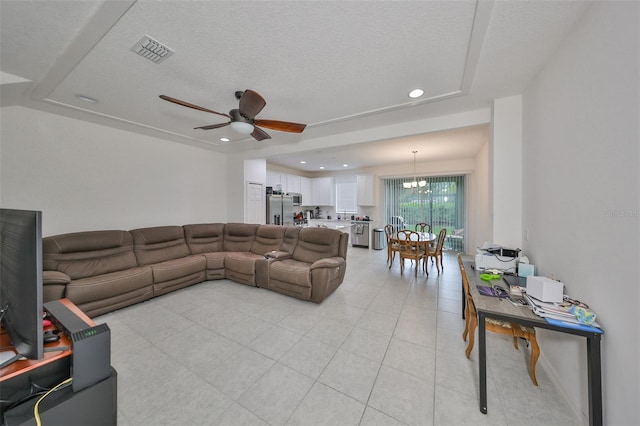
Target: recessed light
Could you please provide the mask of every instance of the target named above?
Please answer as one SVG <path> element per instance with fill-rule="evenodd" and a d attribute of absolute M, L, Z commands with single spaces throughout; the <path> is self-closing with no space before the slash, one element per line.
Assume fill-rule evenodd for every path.
<path fill-rule="evenodd" d="M 79 99 L 85 102 L 92 103 L 98 103 L 98 100 L 94 98 L 84 95 L 78 94 L 74 95 Z"/>
<path fill-rule="evenodd" d="M 302 160 L 301 162 L 300 160 L 300 164 L 306 164 L 306 161 Z"/>
<path fill-rule="evenodd" d="M 348 167 L 348 164 L 343 164 L 343 167 Z"/>
<path fill-rule="evenodd" d="M 409 92 L 408 96 L 411 98 L 417 98 L 421 97 L 424 93 L 424 90 L 417 88 L 419 89 L 414 89 Z"/>
<path fill-rule="evenodd" d="M 224 142 L 228 142 L 231 140 L 227 137 L 222 137 L 221 136 L 220 141 Z"/>
<path fill-rule="evenodd" d="M 318 167 L 322 170 L 323 170 L 326 168 L 323 166 Z"/>

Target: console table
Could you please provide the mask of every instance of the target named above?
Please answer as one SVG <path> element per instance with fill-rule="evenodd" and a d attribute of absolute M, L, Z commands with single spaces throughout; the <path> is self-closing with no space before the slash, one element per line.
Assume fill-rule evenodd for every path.
<path fill-rule="evenodd" d="M 602 333 L 562 327 L 550 324 L 542 318 L 534 314 L 528 307 L 516 306 L 499 298 L 480 295 L 476 287 L 477 284 L 486 285 L 486 282 L 482 281 L 472 262 L 464 262 L 465 269 L 469 283 L 469 290 L 473 299 L 478 315 L 478 334 L 480 397 L 480 412 L 487 414 L 486 363 L 486 330 L 485 323 L 487 318 L 509 321 L 528 326 L 586 337 L 589 410 L 589 425 L 603 425 L 601 365 L 601 352 L 600 348 Z"/>

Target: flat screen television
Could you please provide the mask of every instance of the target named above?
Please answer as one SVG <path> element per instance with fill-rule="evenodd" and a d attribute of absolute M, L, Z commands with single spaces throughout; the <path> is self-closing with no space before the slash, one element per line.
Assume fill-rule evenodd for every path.
<path fill-rule="evenodd" d="M 43 314 L 42 265 L 42 215 L 40 211 L 0 209 L 0 313 L 4 330 L 8 334 L 16 355 L 9 357 L 3 357 L 2 368 L 23 357 L 36 360 L 43 359 Z"/>

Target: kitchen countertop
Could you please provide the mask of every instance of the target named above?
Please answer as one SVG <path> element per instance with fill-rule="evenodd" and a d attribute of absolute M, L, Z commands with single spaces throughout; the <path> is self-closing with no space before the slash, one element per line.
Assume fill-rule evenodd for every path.
<path fill-rule="evenodd" d="M 353 225 L 352 221 L 348 220 L 318 219 L 308 219 L 308 226 L 311 227 L 323 226 L 332 229 L 342 230 L 343 231 L 348 232 Z"/>

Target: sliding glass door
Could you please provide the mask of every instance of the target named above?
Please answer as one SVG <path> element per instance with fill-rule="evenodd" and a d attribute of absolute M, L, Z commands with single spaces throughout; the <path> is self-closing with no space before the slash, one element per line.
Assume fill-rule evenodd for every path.
<path fill-rule="evenodd" d="M 438 234 L 442 228 L 447 228 L 447 238 L 445 247 L 458 251 L 464 251 L 465 193 L 465 175 L 460 176 L 420 177 L 416 179 L 419 183 L 409 189 L 403 188 L 403 183 L 411 182 L 415 179 L 403 178 L 384 179 L 385 191 L 385 223 L 390 223 L 399 228 L 415 229 L 415 224 L 423 222 L 429 224 L 433 233 Z"/>

